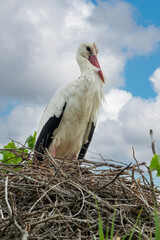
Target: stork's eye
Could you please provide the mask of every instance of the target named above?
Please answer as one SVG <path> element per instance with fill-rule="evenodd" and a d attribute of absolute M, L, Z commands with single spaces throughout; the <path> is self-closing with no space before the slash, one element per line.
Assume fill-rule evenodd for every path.
<path fill-rule="evenodd" d="M 90 52 L 91 52 L 91 51 L 90 47 L 86 47 L 86 50 Z"/>

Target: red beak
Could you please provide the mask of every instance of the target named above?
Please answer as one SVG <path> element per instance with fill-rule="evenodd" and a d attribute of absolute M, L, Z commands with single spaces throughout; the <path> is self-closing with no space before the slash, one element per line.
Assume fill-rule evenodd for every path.
<path fill-rule="evenodd" d="M 98 72 L 98 74 L 99 76 L 104 83 L 105 83 L 104 77 L 100 66 L 96 55 L 91 55 L 89 59 L 89 60 L 91 63 L 92 64 L 95 66 L 101 70 Z"/>

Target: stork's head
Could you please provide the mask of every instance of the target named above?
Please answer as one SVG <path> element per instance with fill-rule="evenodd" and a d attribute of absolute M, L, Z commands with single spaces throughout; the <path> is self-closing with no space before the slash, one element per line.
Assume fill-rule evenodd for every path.
<path fill-rule="evenodd" d="M 81 44 L 78 49 L 77 51 L 76 58 L 78 63 L 81 70 L 82 71 L 88 69 L 90 65 L 91 64 L 99 69 L 98 74 L 102 81 L 105 82 L 104 77 L 102 72 L 97 58 L 98 50 L 98 49 L 95 43 L 90 43 L 86 42 L 82 44 Z"/>

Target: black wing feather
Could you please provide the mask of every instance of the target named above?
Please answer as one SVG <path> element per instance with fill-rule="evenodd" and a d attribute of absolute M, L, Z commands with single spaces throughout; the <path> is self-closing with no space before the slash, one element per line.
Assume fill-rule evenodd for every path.
<path fill-rule="evenodd" d="M 89 146 L 92 139 L 95 128 L 95 126 L 93 122 L 92 123 L 91 128 L 88 139 L 87 143 L 83 145 L 81 149 L 79 154 L 78 159 L 83 159 L 84 158 Z"/>
<path fill-rule="evenodd" d="M 65 106 L 64 104 L 63 109 L 61 115 L 58 117 L 57 118 L 54 114 L 54 116 L 50 117 L 43 127 L 39 135 L 35 145 L 35 150 L 41 153 L 44 153 L 44 149 L 49 147 L 50 143 L 51 143 L 54 130 L 58 127 L 60 123 L 63 116 L 64 110 L 65 112 L 66 104 L 65 102 Z"/>

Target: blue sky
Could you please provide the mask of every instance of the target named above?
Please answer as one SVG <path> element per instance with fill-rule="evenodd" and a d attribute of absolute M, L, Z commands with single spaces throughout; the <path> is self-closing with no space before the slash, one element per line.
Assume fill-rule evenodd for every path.
<path fill-rule="evenodd" d="M 151 53 L 146 56 L 135 56 L 128 60 L 126 64 L 124 74 L 125 80 L 125 84 L 123 88 L 120 88 L 132 93 L 135 98 L 139 96 L 145 99 L 154 98 L 156 97 L 156 94 L 153 89 L 151 82 L 149 81 L 149 77 L 151 76 L 155 69 L 159 67 L 160 59 L 160 43 L 159 46 Z M 135 7 L 134 16 L 135 21 L 140 25 L 145 27 L 149 25 L 151 25 L 160 26 L 160 1 L 158 0 L 127 0 L 129 1 L 124 1 L 131 4 Z M 98 1 L 94 0 L 90 0 L 96 5 L 98 5 Z"/>
<path fill-rule="evenodd" d="M 129 60 L 128 61 L 125 68 L 125 78 L 126 80 L 124 89 L 130 92 L 135 96 L 139 96 L 146 99 L 151 98 L 155 98 L 156 94 L 153 89 L 153 87 L 149 79 L 153 72 L 158 66 L 159 68 L 160 58 L 160 50 L 158 53 L 159 48 L 153 53 L 148 56 L 136 56 Z"/>
<path fill-rule="evenodd" d="M 125 71 L 126 84 L 124 89 L 131 92 L 135 96 L 140 96 L 147 99 L 147 98 L 151 98 L 156 96 L 156 94 L 153 90 L 151 83 L 149 82 L 149 78 L 157 67 L 159 67 L 160 59 L 160 45 L 159 43 L 159 47 L 155 49 L 155 51 L 151 53 L 147 56 L 136 56 L 132 58 L 132 59 L 128 61 L 126 66 Z M 137 10 L 135 13 L 135 18 L 137 23 L 144 26 L 145 28 L 147 24 L 152 25 L 159 26 L 160 24 L 160 15 L 159 11 L 160 7 L 160 1 L 158 0 L 129 0 L 131 1 L 126 1 L 136 6 Z"/>
<path fill-rule="evenodd" d="M 138 11 L 135 17 L 136 17 L 136 21 L 144 26 L 148 25 L 149 24 L 153 24 L 157 26 L 159 26 L 160 22 L 160 17 L 159 10 L 160 4 L 159 0 L 129 0 L 125 2 L 128 2 L 134 5 L 138 10 Z"/>
<path fill-rule="evenodd" d="M 134 56 L 127 60 L 125 67 L 124 75 L 125 81 L 124 87 L 120 88 L 130 92 L 135 96 L 139 96 L 145 99 L 153 98 L 157 96 L 153 89 L 151 82 L 149 81 L 149 77 L 151 76 L 155 69 L 159 67 L 160 59 L 160 44 L 155 50 L 148 54 L 144 56 L 142 55 L 138 55 Z M 160 16 L 159 12 L 160 6 L 160 0 L 154 0 L 154 4 L 152 0 L 129 0 L 127 1 L 123 1 L 132 4 L 135 8 L 134 15 L 133 17 L 138 24 L 145 27 L 149 25 L 154 25 L 158 27 L 160 24 Z M 0 116 L 4 116 L 9 114 L 13 110 L 16 105 L 19 105 L 19 101 L 11 102 L 10 97 L 6 100 L 6 104 L 1 109 Z M 97 6 L 98 2 L 102 2 L 104 1 L 89 0 Z M 119 1 L 113 1 L 114 3 Z"/>

